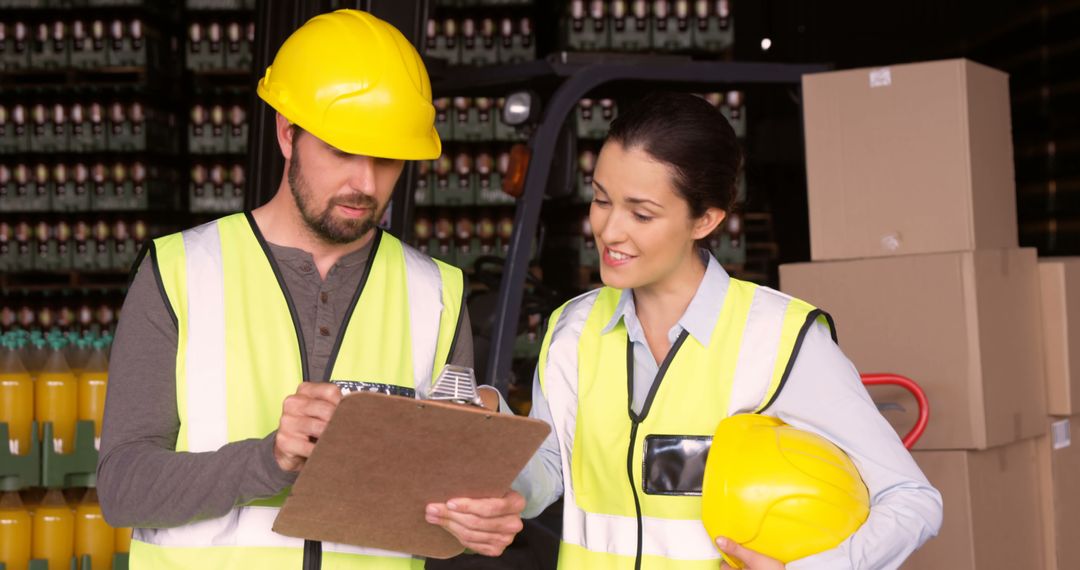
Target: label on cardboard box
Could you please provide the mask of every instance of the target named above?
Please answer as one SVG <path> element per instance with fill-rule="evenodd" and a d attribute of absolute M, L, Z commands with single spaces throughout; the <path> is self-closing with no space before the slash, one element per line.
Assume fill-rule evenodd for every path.
<path fill-rule="evenodd" d="M 1071 445 L 1070 424 L 1069 418 L 1051 423 L 1051 433 L 1052 449 L 1057 450 L 1066 448 Z"/>
<path fill-rule="evenodd" d="M 874 69 L 869 72 L 869 82 L 871 88 L 882 87 L 886 87 L 891 85 L 891 69 L 887 67 L 883 68 Z"/>

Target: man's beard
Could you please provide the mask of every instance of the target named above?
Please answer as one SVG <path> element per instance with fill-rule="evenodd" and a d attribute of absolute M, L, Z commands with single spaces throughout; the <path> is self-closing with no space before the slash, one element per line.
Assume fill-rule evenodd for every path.
<path fill-rule="evenodd" d="M 307 191 L 306 182 L 301 173 L 299 154 L 294 151 L 287 174 L 287 180 L 297 206 L 307 227 L 320 239 L 330 244 L 347 244 L 356 241 L 369 233 L 376 226 L 376 220 L 381 219 L 383 212 L 375 199 L 367 195 L 358 193 L 349 198 L 333 198 L 321 212 L 315 213 L 312 196 Z M 370 212 L 368 216 L 355 219 L 335 218 L 332 213 L 336 205 L 366 209 Z"/>

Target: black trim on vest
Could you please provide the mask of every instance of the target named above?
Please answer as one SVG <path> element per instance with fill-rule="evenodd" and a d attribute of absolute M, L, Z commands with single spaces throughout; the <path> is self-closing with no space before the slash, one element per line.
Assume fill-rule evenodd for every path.
<path fill-rule="evenodd" d="M 172 306 L 163 283 L 160 271 L 155 242 L 151 240 L 144 250 L 144 255 L 147 250 L 150 255 L 154 278 L 158 289 L 169 315 L 176 329 L 178 330 L 178 318 Z M 130 279 L 129 284 L 133 281 L 136 271 L 133 269 Z M 135 266 L 137 269 L 139 261 L 137 260 Z"/>
<path fill-rule="evenodd" d="M 373 266 L 375 262 L 383 234 L 382 229 L 376 229 L 376 233 L 374 237 L 367 263 L 351 302 L 346 312 L 346 317 L 339 331 L 328 360 L 324 374 L 324 381 L 330 381 L 339 351 L 343 342 L 345 334 L 351 322 L 353 313 L 364 290 Z"/>
<path fill-rule="evenodd" d="M 303 570 L 320 570 L 322 559 L 322 542 L 318 541 L 304 540 L 304 551 Z"/>
<path fill-rule="evenodd" d="M 765 405 L 758 409 L 755 413 L 763 413 L 775 402 L 785 386 L 799 352 L 800 352 L 803 342 L 807 333 L 814 324 L 818 317 L 824 316 L 830 327 L 830 330 L 833 341 L 836 342 L 837 338 L 832 317 L 827 313 L 819 309 L 814 309 L 808 313 L 806 318 L 797 336 L 796 340 L 782 376 L 776 390 Z"/>
<path fill-rule="evenodd" d="M 444 365 L 450 364 L 460 336 L 463 322 L 463 316 L 467 308 L 466 301 L 466 289 L 463 275 L 463 287 L 459 312 L 456 323 L 454 335 Z"/>
<path fill-rule="evenodd" d="M 129 289 L 137 274 L 139 266 L 145 258 L 154 241 L 148 240 L 140 249 L 128 272 L 127 287 Z"/>
<path fill-rule="evenodd" d="M 628 397 L 628 412 L 631 423 L 631 431 L 627 457 L 627 474 L 635 504 L 637 524 L 637 535 L 635 565 L 635 570 L 641 570 L 643 551 L 643 522 L 641 508 L 636 485 L 633 474 L 633 459 L 637 433 L 640 423 L 644 421 L 648 414 L 660 386 L 674 358 L 690 333 L 684 329 L 670 348 L 664 360 L 660 366 L 640 413 L 634 413 L 633 408 L 634 384 L 634 352 L 633 343 L 627 333 L 626 344 L 626 366 Z"/>
<path fill-rule="evenodd" d="M 633 413 L 633 388 L 634 366 L 633 343 L 627 337 L 627 366 L 629 402 L 628 406 L 631 420 L 639 423 L 644 421 L 648 414 L 660 386 L 675 356 L 689 335 L 688 331 L 684 329 L 669 350 L 659 369 L 645 401 L 639 414 Z"/>
<path fill-rule="evenodd" d="M 627 462 L 627 473 L 635 505 L 637 525 L 635 564 L 635 570 L 641 570 L 642 557 L 643 553 L 643 524 L 641 508 L 633 474 L 633 455 L 637 432 L 639 426 L 639 422 L 633 421 L 631 426 L 630 443 L 628 447 Z"/>
<path fill-rule="evenodd" d="M 250 211 L 245 211 L 244 214 L 255 237 L 262 249 L 266 258 L 279 285 L 280 290 L 286 301 L 294 327 L 298 342 L 302 368 L 302 373 L 305 377 L 308 372 L 308 357 L 306 351 L 306 345 L 295 305 L 289 293 L 280 269 L 267 242 L 261 232 Z"/>

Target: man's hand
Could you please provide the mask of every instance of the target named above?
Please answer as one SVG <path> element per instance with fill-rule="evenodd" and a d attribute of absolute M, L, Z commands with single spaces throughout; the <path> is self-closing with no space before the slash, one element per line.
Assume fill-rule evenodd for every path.
<path fill-rule="evenodd" d="M 716 541 L 717 547 L 723 552 L 729 556 L 741 561 L 743 564 L 742 568 L 749 570 L 785 570 L 785 564 L 779 561 L 749 549 L 731 540 L 724 537 L 718 537 Z M 721 563 L 721 569 L 727 569 L 731 567 L 725 563 Z"/>
<path fill-rule="evenodd" d="M 340 390 L 335 384 L 327 382 L 302 382 L 295 393 L 284 400 L 282 414 L 275 439 L 274 454 L 275 459 L 282 470 L 294 472 L 301 469 L 314 448 L 314 443 L 321 435 L 342 397 Z"/>
<path fill-rule="evenodd" d="M 429 504 L 426 509 L 426 521 L 441 526 L 453 535 L 465 547 L 485 556 L 499 556 L 512 541 L 514 537 L 523 527 L 520 515 L 526 504 L 524 497 L 516 492 L 511 491 L 499 499 L 452 499 L 446 503 L 437 503 Z"/>

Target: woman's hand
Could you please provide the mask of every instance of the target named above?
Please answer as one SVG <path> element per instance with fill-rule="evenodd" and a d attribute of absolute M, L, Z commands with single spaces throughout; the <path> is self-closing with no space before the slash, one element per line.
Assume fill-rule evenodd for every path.
<path fill-rule="evenodd" d="M 746 548 L 739 544 L 731 540 L 724 537 L 718 537 L 716 541 L 717 547 L 723 552 L 729 556 L 739 560 L 743 563 L 743 568 L 750 570 L 785 570 L 785 564 L 767 556 Z M 722 563 L 721 568 L 726 569 L 732 568 L 725 563 Z"/>

